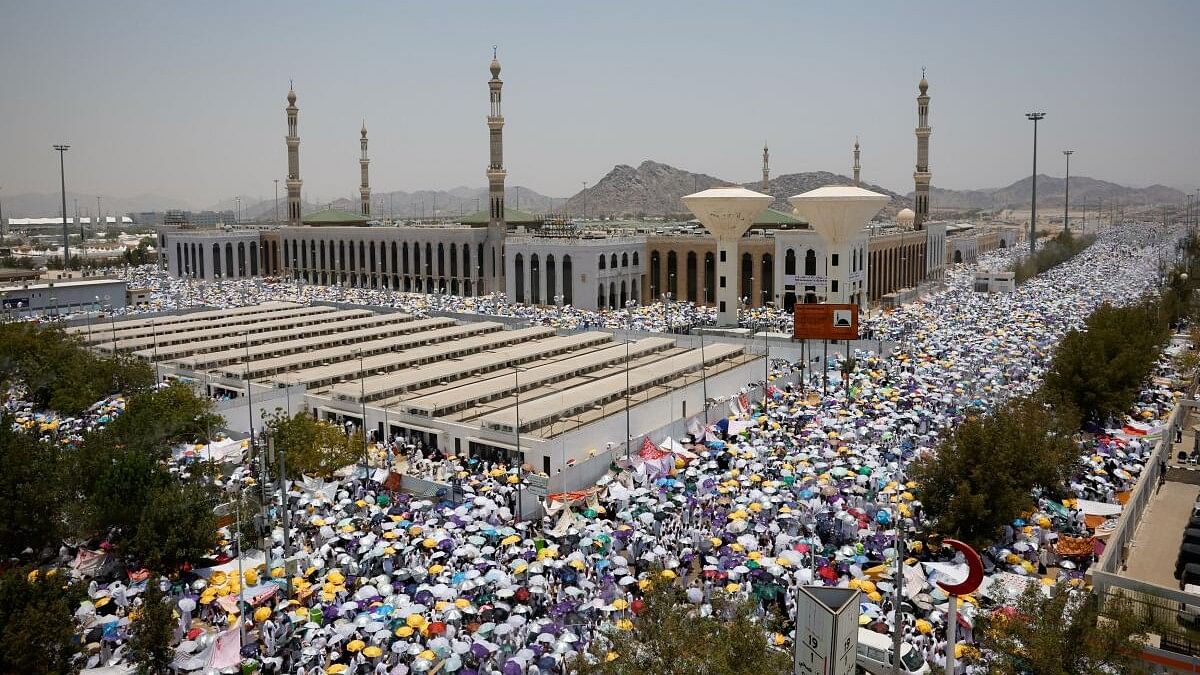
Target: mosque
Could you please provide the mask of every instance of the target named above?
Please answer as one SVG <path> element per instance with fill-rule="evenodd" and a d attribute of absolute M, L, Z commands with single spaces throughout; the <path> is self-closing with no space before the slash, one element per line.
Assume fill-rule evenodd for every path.
<path fill-rule="evenodd" d="M 488 158 L 488 209 L 451 223 L 379 226 L 372 216 L 367 127 L 360 128 L 360 205 L 357 213 L 333 209 L 303 215 L 301 196 L 299 113 L 294 87 L 289 88 L 286 107 L 287 189 L 286 222 L 266 229 L 216 230 L 162 228 L 158 235 L 162 263 L 172 276 L 205 279 L 269 276 L 303 279 L 306 283 L 470 296 L 504 293 L 514 302 L 547 305 L 572 305 L 583 309 L 614 308 L 663 300 L 715 304 L 717 239 L 702 230 L 627 233 L 581 232 L 573 227 L 545 227 L 538 217 L 511 209 L 505 203 L 501 64 L 495 54 L 489 66 Z M 899 211 L 893 224 L 867 228 L 844 250 L 831 251 L 819 233 L 796 215 L 767 209 L 738 243 L 736 285 L 739 304 L 752 307 L 841 300 L 861 305 L 894 305 L 914 297 L 922 286 L 941 282 L 947 262 L 972 262 L 979 253 L 1016 242 L 1017 234 L 930 221 L 929 84 L 923 74 L 919 88 L 914 208 Z M 861 177 L 860 146 L 856 138 L 853 151 L 853 174 L 856 187 Z M 769 184 L 769 149 L 763 146 L 763 192 Z M 842 259 L 842 274 L 832 273 Z"/>

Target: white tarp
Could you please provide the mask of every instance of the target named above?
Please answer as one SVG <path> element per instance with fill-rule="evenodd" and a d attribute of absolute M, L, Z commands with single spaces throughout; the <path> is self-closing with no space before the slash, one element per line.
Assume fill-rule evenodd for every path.
<path fill-rule="evenodd" d="M 1119 504 L 1112 504 L 1087 500 L 1078 498 L 1076 507 L 1086 515 L 1099 516 L 1105 517 L 1119 515 L 1123 507 Z"/>

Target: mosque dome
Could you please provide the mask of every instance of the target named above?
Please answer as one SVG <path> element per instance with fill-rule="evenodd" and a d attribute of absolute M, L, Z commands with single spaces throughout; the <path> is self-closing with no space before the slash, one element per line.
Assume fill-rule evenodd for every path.
<path fill-rule="evenodd" d="M 908 208 L 905 208 L 898 212 L 896 218 L 897 224 L 904 227 L 911 227 L 915 222 L 915 215 L 914 211 Z"/>

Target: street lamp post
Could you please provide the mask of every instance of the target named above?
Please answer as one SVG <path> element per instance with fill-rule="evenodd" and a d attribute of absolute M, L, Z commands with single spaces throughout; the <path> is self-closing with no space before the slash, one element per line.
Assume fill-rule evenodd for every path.
<path fill-rule="evenodd" d="M 71 146 L 64 144 L 57 144 L 52 147 L 60 153 L 60 174 L 62 206 L 63 248 L 63 269 L 65 273 L 69 268 L 69 233 L 67 223 L 65 189 L 65 153 Z"/>
<path fill-rule="evenodd" d="M 626 459 L 628 460 L 630 456 L 631 429 L 630 416 L 630 344 L 632 340 L 630 336 L 632 321 L 632 309 L 638 304 L 633 300 L 628 300 L 625 304 L 627 315 L 626 319 L 625 360 L 625 391 L 624 395 L 625 403 L 625 414 L 626 428 L 625 439 Z"/>
<path fill-rule="evenodd" d="M 1066 167 L 1064 203 L 1064 232 L 1070 233 L 1069 222 L 1069 168 L 1070 158 L 1074 151 L 1072 150 L 1062 150 L 1066 160 Z"/>
<path fill-rule="evenodd" d="M 1033 164 L 1032 187 L 1030 228 L 1030 253 L 1032 254 L 1036 249 L 1036 215 L 1037 211 L 1036 206 L 1037 170 L 1037 132 L 1038 122 L 1045 117 L 1045 113 L 1039 112 L 1026 113 L 1026 118 L 1034 122 L 1033 150 Z"/>
<path fill-rule="evenodd" d="M 361 424 L 362 442 L 362 456 L 364 476 L 364 482 L 368 468 L 368 447 L 366 435 L 367 431 L 367 418 L 365 404 L 365 381 L 364 356 L 361 348 L 357 350 L 357 356 L 359 363 L 360 399 L 362 420 Z"/>

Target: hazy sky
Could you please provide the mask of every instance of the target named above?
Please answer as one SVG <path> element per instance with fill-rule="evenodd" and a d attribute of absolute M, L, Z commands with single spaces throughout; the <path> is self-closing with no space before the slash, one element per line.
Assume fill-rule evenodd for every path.
<path fill-rule="evenodd" d="M 294 78 L 300 110 L 301 170 L 306 198 L 323 200 L 357 194 L 359 125 L 366 118 L 371 140 L 371 181 L 377 191 L 485 185 L 488 62 L 495 43 L 503 66 L 506 164 L 510 181 L 555 196 L 569 195 L 617 165 L 651 159 L 733 180 L 757 179 L 763 139 L 770 143 L 773 174 L 820 169 L 849 173 L 852 138 L 861 136 L 864 179 L 905 193 L 912 188 L 916 84 L 925 65 L 930 79 L 933 185 L 952 188 L 1002 186 L 1030 172 L 1031 126 L 1023 113 L 1039 109 L 1048 114 L 1040 126 L 1040 171 L 1062 175 L 1062 148 L 1073 148 L 1072 172 L 1140 186 L 1155 183 L 1194 188 L 1200 180 L 1196 111 L 1200 109 L 1200 1 L 992 2 L 735 2 L 615 0 L 600 2 L 245 2 L 0 0 L 0 184 L 4 194 L 58 191 L 58 166 L 52 143 L 68 142 L 68 189 L 129 197 L 147 192 L 176 197 L 199 209 L 236 193 L 269 197 L 286 171 L 284 107 L 289 78 Z"/>

